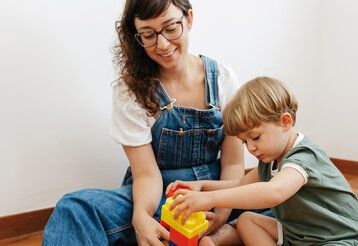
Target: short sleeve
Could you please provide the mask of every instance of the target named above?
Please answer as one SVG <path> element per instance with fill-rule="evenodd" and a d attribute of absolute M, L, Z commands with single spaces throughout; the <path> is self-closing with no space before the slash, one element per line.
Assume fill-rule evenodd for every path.
<path fill-rule="evenodd" d="M 218 73 L 219 71 L 218 78 L 219 102 L 219 105 L 222 110 L 225 106 L 230 100 L 234 95 L 241 85 L 238 80 L 236 75 L 234 71 L 229 67 L 219 64 L 218 67 Z"/>
<path fill-rule="evenodd" d="M 304 180 L 304 183 L 305 185 L 308 181 L 308 175 L 305 169 L 298 165 L 294 163 L 284 163 L 286 164 L 282 165 L 281 170 L 285 168 L 290 168 L 294 169 L 299 172 L 302 176 Z"/>
<path fill-rule="evenodd" d="M 112 100 L 112 116 L 110 128 L 110 132 L 113 139 L 120 144 L 130 146 L 139 146 L 151 143 L 152 139 L 150 121 L 149 117 L 144 109 L 139 106 L 135 99 L 134 95 L 130 95 L 125 85 L 121 84 L 113 87 Z"/>
<path fill-rule="evenodd" d="M 294 151 L 296 152 L 292 154 L 282 162 L 282 166 L 283 166 L 289 163 L 298 165 L 299 166 L 305 171 L 307 179 L 307 183 L 311 184 L 315 184 L 320 183 L 321 178 L 321 174 L 319 169 L 317 169 L 318 161 L 318 159 L 314 152 L 312 151 L 308 148 L 301 148 Z"/>

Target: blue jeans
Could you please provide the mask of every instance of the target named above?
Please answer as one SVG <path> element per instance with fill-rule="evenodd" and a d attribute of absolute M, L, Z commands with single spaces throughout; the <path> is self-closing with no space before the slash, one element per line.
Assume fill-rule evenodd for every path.
<path fill-rule="evenodd" d="M 114 245 L 120 236 L 134 242 L 135 238 L 131 224 L 132 206 L 131 200 L 132 192 L 132 185 L 127 185 L 115 190 L 87 189 L 65 195 L 58 203 L 44 230 L 43 241 L 43 245 L 107 245 Z M 118 223 L 120 223 L 121 227 L 117 227 Z"/>
<path fill-rule="evenodd" d="M 135 234 L 131 223 L 132 217 L 132 176 L 128 170 L 122 187 L 113 190 L 93 189 L 87 189 L 67 194 L 59 201 L 45 228 L 43 238 L 43 245 L 55 246 L 66 245 L 76 246 L 79 245 L 92 245 L 96 246 L 101 245 L 114 245 L 117 241 L 120 245 L 127 244 L 134 244 L 136 241 Z M 219 166 L 216 162 L 211 165 L 203 165 L 195 167 L 195 171 L 191 168 L 183 168 L 179 170 L 166 170 L 162 171 L 165 186 L 177 179 L 185 180 L 204 179 L 218 179 L 220 171 Z M 166 198 L 164 192 L 163 194 L 160 205 L 153 217 L 158 221 L 160 220 L 161 205 L 164 204 Z"/>

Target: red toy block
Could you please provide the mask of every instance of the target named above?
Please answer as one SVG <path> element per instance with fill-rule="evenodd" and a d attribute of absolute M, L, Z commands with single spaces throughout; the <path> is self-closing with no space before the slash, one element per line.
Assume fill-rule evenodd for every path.
<path fill-rule="evenodd" d="M 198 244 L 198 235 L 195 235 L 195 236 L 191 238 L 187 238 L 186 236 L 182 235 L 182 234 L 171 227 L 170 230 L 170 241 L 174 243 L 175 245 L 180 246 L 197 246 Z"/>
<path fill-rule="evenodd" d="M 160 220 L 160 224 L 166 229 L 169 230 L 170 228 L 170 226 L 162 220 Z"/>

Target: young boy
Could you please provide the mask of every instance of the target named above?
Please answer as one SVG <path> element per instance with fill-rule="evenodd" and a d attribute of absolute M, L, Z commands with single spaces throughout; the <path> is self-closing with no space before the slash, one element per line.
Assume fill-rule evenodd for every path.
<path fill-rule="evenodd" d="M 280 81 L 266 77 L 259 77 L 244 84 L 226 107 L 223 114 L 225 131 L 229 135 L 237 136 L 247 147 L 250 153 L 256 157 L 259 161 L 258 167 L 249 172 L 240 183 L 233 181 L 197 181 L 193 182 L 177 181 L 169 185 L 167 191 L 179 184 L 188 185 L 193 191 L 181 189 L 174 193 L 175 199 L 171 208 L 176 207 L 175 214 L 176 219 L 183 212 L 182 223 L 186 220 L 191 213 L 198 211 L 208 211 L 215 207 L 247 209 L 257 209 L 271 207 L 276 219 L 249 212 L 242 213 L 237 221 L 237 234 L 244 245 L 358 245 L 358 205 L 357 198 L 348 183 L 321 148 L 315 145 L 304 135 L 295 131 L 294 127 L 298 105 L 295 98 Z M 228 230 L 217 235 L 216 242 L 235 237 L 235 230 Z"/>

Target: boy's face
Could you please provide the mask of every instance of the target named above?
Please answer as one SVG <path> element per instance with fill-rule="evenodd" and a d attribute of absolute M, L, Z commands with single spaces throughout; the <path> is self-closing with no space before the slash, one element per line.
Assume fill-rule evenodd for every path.
<path fill-rule="evenodd" d="M 246 144 L 248 151 L 258 159 L 265 163 L 269 163 L 274 160 L 280 161 L 284 154 L 289 150 L 290 146 L 288 146 L 289 142 L 289 129 L 286 125 L 282 125 L 282 122 L 267 122 L 269 123 L 263 122 L 260 126 L 247 131 L 240 134 L 237 137 Z"/>

